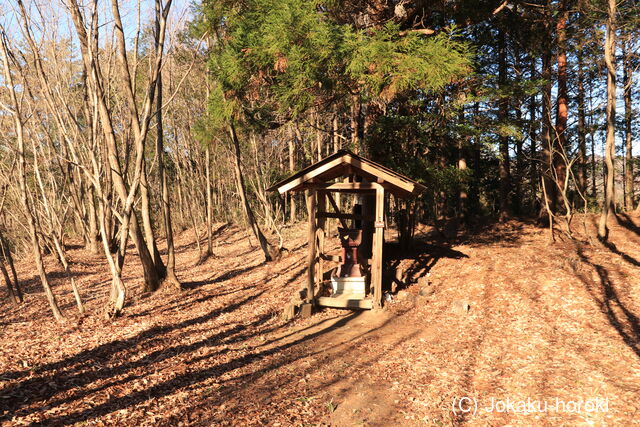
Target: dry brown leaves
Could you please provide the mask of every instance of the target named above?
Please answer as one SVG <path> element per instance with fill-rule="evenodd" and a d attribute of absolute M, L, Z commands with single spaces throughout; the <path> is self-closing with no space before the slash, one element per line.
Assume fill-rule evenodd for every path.
<path fill-rule="evenodd" d="M 124 279 L 130 290 L 130 304 L 121 318 L 105 323 L 98 314 L 110 281 L 103 260 L 78 248 L 69 252 L 90 314 L 81 318 L 73 315 L 73 300 L 67 283 L 52 259 L 47 260 L 57 295 L 69 318 L 64 326 L 53 323 L 30 262 L 19 263 L 19 274 L 26 290 L 27 304 L 17 309 L 4 297 L 0 325 L 0 421 L 5 425 L 37 424 L 58 425 L 85 422 L 92 425 L 320 425 L 449 425 L 453 424 L 488 425 L 629 425 L 639 418 L 638 401 L 640 394 L 640 287 L 638 219 L 631 218 L 612 226 L 610 246 L 591 245 L 579 230 L 593 230 L 594 217 L 575 219 L 576 241 L 566 239 L 550 247 L 545 231 L 520 221 L 494 226 L 449 245 L 429 240 L 418 259 L 402 261 L 410 266 L 413 277 L 432 282 L 434 294 L 420 298 L 417 284 L 409 288 L 410 298 L 392 301 L 383 312 L 326 311 L 285 324 L 278 315 L 294 291 L 304 282 L 305 225 L 288 230 L 286 237 L 291 253 L 275 263 L 263 264 L 261 253 L 245 232 L 234 227 L 225 229 L 217 239 L 216 257 L 199 264 L 197 250 L 188 231 L 177 240 L 179 276 L 187 289 L 179 295 L 163 289 L 152 295 L 141 295 L 141 269 L 130 254 Z M 608 400 L 608 412 L 499 413 L 482 410 L 494 399 L 576 400 L 600 397 Z M 451 401 L 464 395 L 476 399 L 481 407 L 477 413 L 453 413 Z M 472 307 L 467 314 L 453 313 L 451 304 L 464 299 Z"/>

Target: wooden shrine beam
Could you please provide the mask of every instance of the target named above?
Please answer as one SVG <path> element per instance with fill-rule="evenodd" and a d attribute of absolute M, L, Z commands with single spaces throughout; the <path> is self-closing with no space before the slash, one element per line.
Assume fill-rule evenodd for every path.
<path fill-rule="evenodd" d="M 283 185 L 278 188 L 278 193 L 283 194 L 292 189 L 314 178 L 323 173 L 328 171 L 333 168 L 339 166 L 343 163 L 343 156 L 334 159 L 321 166 L 311 170 L 307 173 L 302 175 Z"/>
<path fill-rule="evenodd" d="M 369 215 L 347 214 L 340 213 L 326 212 L 317 212 L 317 218 L 335 218 L 343 220 L 342 223 L 343 227 L 349 228 L 344 221 L 346 219 L 358 220 L 369 221 L 374 221 L 376 217 Z"/>
<path fill-rule="evenodd" d="M 314 189 L 318 190 L 331 191 L 343 191 L 347 192 L 352 191 L 356 192 L 359 191 L 374 191 L 378 189 L 382 189 L 383 187 L 381 184 L 373 182 L 369 183 L 355 182 L 340 182 L 336 183 L 307 183 L 303 185 L 303 188 Z"/>
<path fill-rule="evenodd" d="M 315 266 L 317 260 L 316 253 L 316 209 L 317 199 L 316 190 L 310 189 L 307 193 L 307 206 L 309 214 L 308 243 L 308 263 L 307 292 L 306 303 L 314 303 Z"/>

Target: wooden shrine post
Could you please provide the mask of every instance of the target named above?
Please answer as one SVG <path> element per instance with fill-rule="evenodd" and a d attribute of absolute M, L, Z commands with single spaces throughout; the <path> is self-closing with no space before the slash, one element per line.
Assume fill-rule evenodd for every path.
<path fill-rule="evenodd" d="M 317 285 L 317 289 L 320 289 L 320 285 L 323 280 L 324 266 L 322 255 L 324 254 L 324 244 L 326 232 L 325 227 L 327 217 L 316 214 L 316 237 L 315 241 L 317 246 L 316 249 L 316 275 L 314 284 Z M 317 212 L 326 212 L 326 206 L 327 192 L 323 191 L 317 191 L 316 196 Z"/>
<path fill-rule="evenodd" d="M 374 232 L 372 248 L 371 271 L 371 287 L 373 291 L 373 300 L 374 308 L 382 308 L 382 272 L 383 256 L 384 234 L 384 198 L 385 190 L 381 185 L 377 184 L 376 186 L 375 209 Z"/>
<path fill-rule="evenodd" d="M 307 205 L 309 216 L 308 248 L 308 274 L 306 303 L 314 303 L 315 267 L 317 258 L 316 253 L 316 217 L 317 191 L 312 188 L 307 191 Z"/>

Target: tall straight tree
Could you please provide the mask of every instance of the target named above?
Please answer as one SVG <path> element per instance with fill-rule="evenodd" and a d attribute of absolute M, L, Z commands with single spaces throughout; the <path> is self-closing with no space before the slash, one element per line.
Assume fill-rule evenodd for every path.
<path fill-rule="evenodd" d="M 625 187 L 624 202 L 626 210 L 633 210 L 634 206 L 634 176 L 632 130 L 633 117 L 632 94 L 633 85 L 632 40 L 632 33 L 630 30 L 622 43 L 623 53 L 623 84 L 624 104 L 625 110 L 624 114 L 625 144 L 625 158 L 624 179 Z"/>
<path fill-rule="evenodd" d="M 500 155 L 499 160 L 500 196 L 500 219 L 504 220 L 510 215 L 510 204 L 511 178 L 510 168 L 509 137 L 506 135 L 500 135 L 499 150 Z M 507 80 L 507 42 L 505 32 L 501 30 L 498 36 L 498 79 L 502 90 L 504 90 Z M 498 101 L 498 118 L 503 124 L 508 118 L 509 102 L 507 96 L 502 95 Z"/>
<path fill-rule="evenodd" d="M 164 224 L 167 246 L 166 281 L 172 286 L 178 289 L 181 289 L 181 284 L 177 277 L 175 269 L 175 250 L 172 223 L 170 197 L 165 170 L 163 114 L 163 96 L 162 71 L 159 69 L 157 80 L 156 109 L 156 160 L 158 167 Z M 164 36 L 162 33 L 163 29 L 161 25 L 164 10 L 160 0 L 155 0 L 155 18 L 154 39 L 156 52 L 162 52 L 161 43 L 163 43 Z M 156 261 L 156 266 L 161 265 Z"/>
<path fill-rule="evenodd" d="M 614 182 L 615 170 L 614 166 L 615 150 L 616 89 L 616 25 L 617 5 L 616 0 L 608 0 L 607 5 L 606 37 L 604 47 L 604 56 L 607 72 L 607 83 L 606 130 L 605 157 L 604 161 L 605 171 L 604 199 L 598 227 L 598 238 L 603 241 L 607 241 L 609 232 L 607 223 L 610 213 L 614 208 Z"/>
<path fill-rule="evenodd" d="M 557 53 L 557 91 L 556 114 L 555 132 L 552 136 L 554 142 L 553 147 L 553 165 L 555 173 L 555 185 L 560 186 L 564 185 L 565 179 L 567 173 L 565 161 L 565 157 L 561 155 L 567 152 L 567 126 L 569 106 L 568 87 L 567 54 L 567 25 L 569 17 L 570 0 L 561 0 L 559 7 L 559 11 L 556 23 Z M 564 191 L 556 191 L 556 198 L 555 205 L 560 207 L 563 203 Z"/>

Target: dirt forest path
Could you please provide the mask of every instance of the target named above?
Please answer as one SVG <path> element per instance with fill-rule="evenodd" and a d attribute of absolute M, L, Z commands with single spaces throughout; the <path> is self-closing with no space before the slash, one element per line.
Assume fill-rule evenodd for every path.
<path fill-rule="evenodd" d="M 309 318 L 283 322 L 279 312 L 303 281 L 306 252 L 304 227 L 285 230 L 289 254 L 275 263 L 263 264 L 258 247 L 252 247 L 245 232 L 234 227 L 222 228 L 216 235 L 216 257 L 199 264 L 192 232 L 184 232 L 178 240 L 178 272 L 187 289 L 178 296 L 165 289 L 153 295 L 140 294 L 141 272 L 132 255 L 125 276 L 132 298 L 123 317 L 106 323 L 97 314 L 109 282 L 102 260 L 76 248 L 70 253 L 92 316 L 74 317 L 72 295 L 51 259 L 46 261 L 69 321 L 60 327 L 52 322 L 29 261 L 20 262 L 19 275 L 26 283 L 28 305 L 15 309 L 4 298 L 0 321 L 0 421 L 4 425 L 38 424 L 59 425 L 87 422 L 92 425 L 372 425 L 630 425 L 640 420 L 640 262 L 639 218 L 623 217 L 611 226 L 611 244 L 606 247 L 589 241 L 583 230 L 593 230 L 597 218 L 590 216 L 574 220 L 576 241 L 563 238 L 550 247 L 545 230 L 518 220 L 490 227 L 447 243 L 424 234 L 419 257 L 411 262 L 411 276 L 420 281 L 399 294 L 381 311 L 355 312 L 328 309 Z M 530 413 L 491 411 L 492 401 L 528 399 L 565 406 Z M 601 405 L 593 411 L 578 410 L 570 402 L 598 400 Z M 464 400 L 465 413 L 452 404 Z"/>

